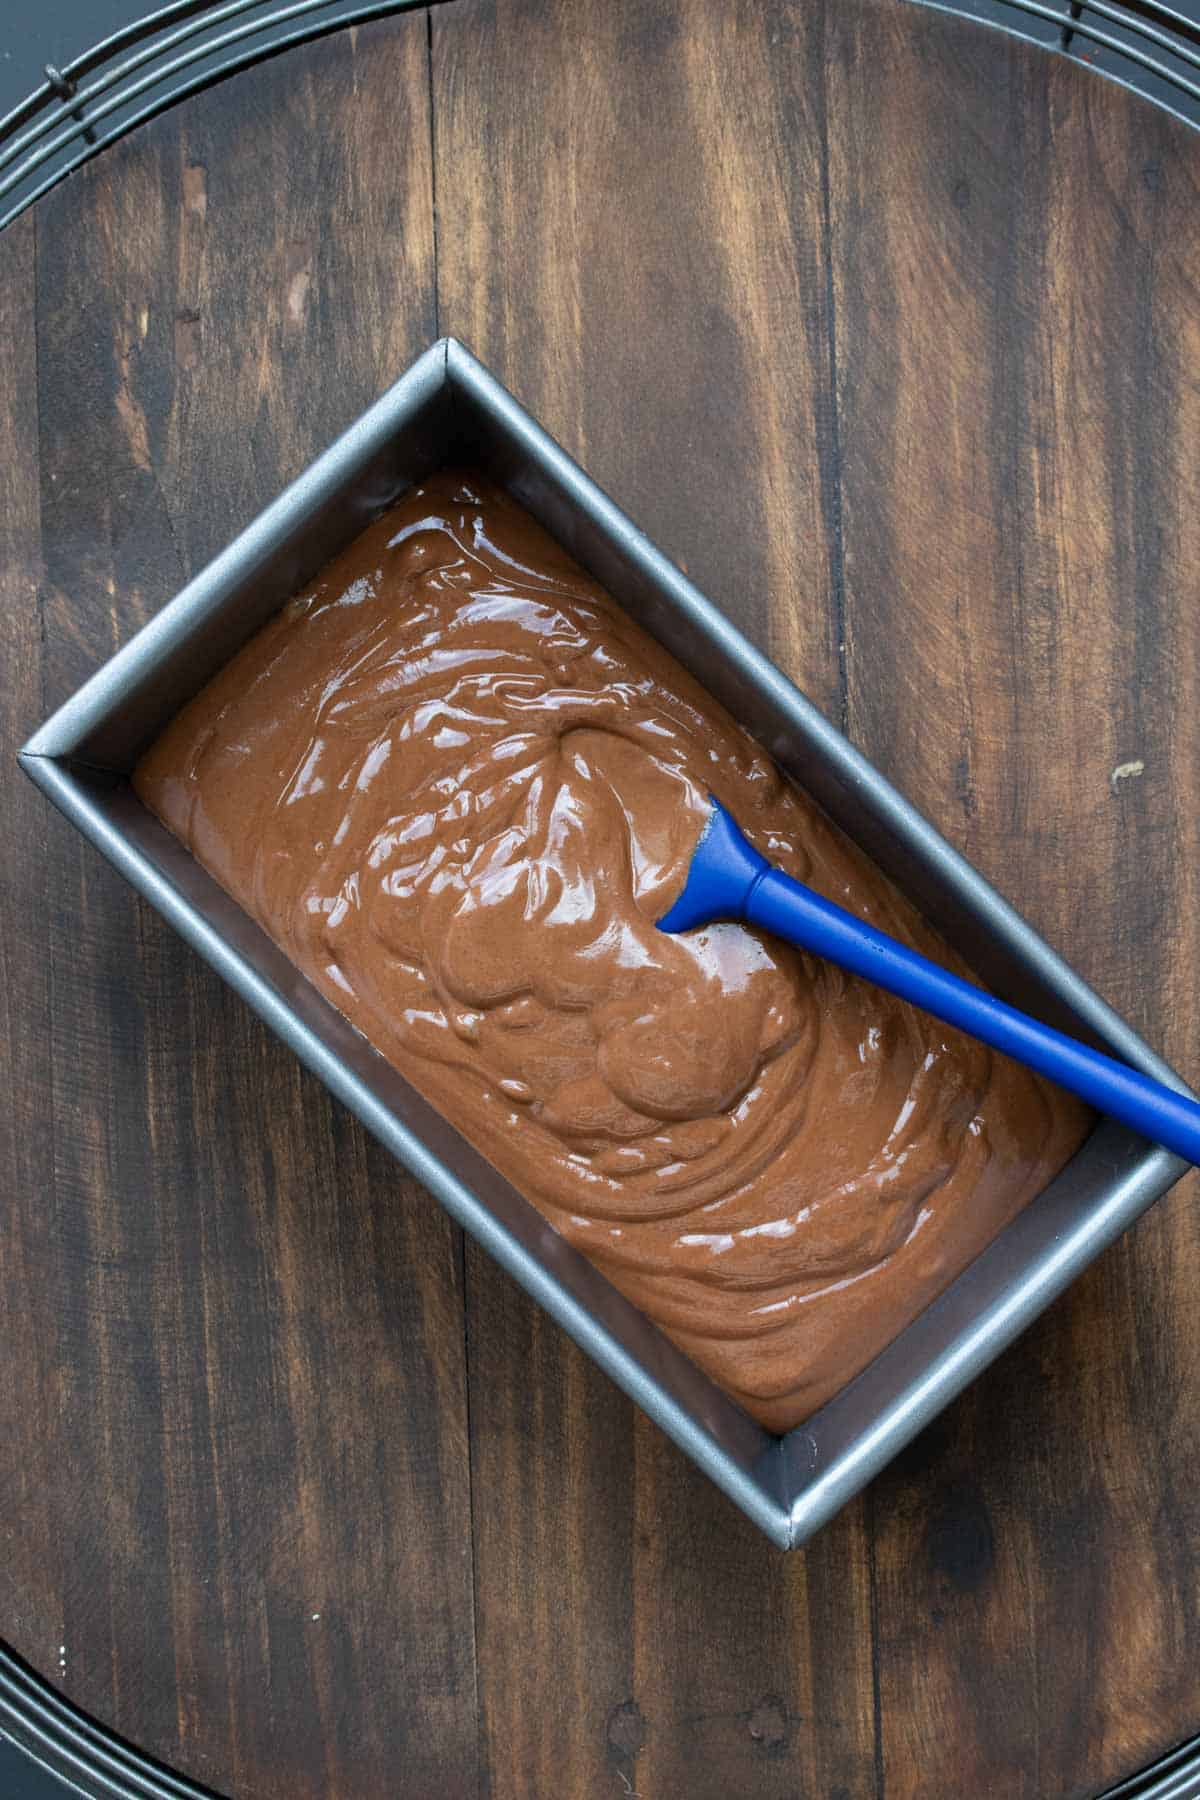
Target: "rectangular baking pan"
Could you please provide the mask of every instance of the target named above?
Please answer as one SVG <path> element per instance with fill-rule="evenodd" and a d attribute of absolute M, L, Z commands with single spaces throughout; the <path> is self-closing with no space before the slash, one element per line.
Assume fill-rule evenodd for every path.
<path fill-rule="evenodd" d="M 798 1546 L 847 1501 L 1181 1174 L 1182 1161 L 1103 1121 L 1064 1171 L 870 1367 L 812 1418 L 782 1439 L 769 1436 L 677 1350 L 362 1039 L 134 796 L 128 777 L 140 754 L 178 710 L 268 617 L 406 487 L 443 465 L 484 466 L 729 709 L 912 899 L 997 994 L 1178 1087 L 1178 1079 L 798 691 L 630 522 L 459 343 L 446 339 L 432 346 L 358 421 L 40 729 L 19 754 L 31 778 L 494 1257 L 780 1547 Z"/>

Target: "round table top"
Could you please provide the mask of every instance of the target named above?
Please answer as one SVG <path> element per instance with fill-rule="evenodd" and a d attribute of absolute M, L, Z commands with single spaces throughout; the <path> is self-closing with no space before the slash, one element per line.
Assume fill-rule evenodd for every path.
<path fill-rule="evenodd" d="M 899 0 L 451 1 L 299 48 L 188 101 L 95 160 L 0 237 L 0 563 L 5 755 L 441 331 L 459 334 L 613 495 L 1186 1076 L 1198 1077 L 1200 662 L 1195 650 L 1200 531 L 1200 141 L 1157 110 L 1069 60 Z M 0 1637 L 92 1715 L 218 1792 L 269 1800 L 641 1795 L 643 1800 L 1092 1795 L 1200 1727 L 1200 1217 L 1194 1180 L 1180 1185 L 803 1553 L 778 1554 L 519 1293 L 35 794 L 12 776 L 1 785 L 3 1065 L 0 1433 Z"/>

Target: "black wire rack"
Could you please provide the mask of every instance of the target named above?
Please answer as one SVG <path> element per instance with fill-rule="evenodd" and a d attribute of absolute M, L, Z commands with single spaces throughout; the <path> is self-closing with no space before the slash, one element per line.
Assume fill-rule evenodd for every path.
<path fill-rule="evenodd" d="M 46 64 L 43 82 L 0 121 L 0 229 L 82 163 L 167 106 L 254 62 L 339 28 L 431 4 L 431 0 L 280 0 L 176 0 L 126 25 L 61 66 Z"/>
<path fill-rule="evenodd" d="M 215 1793 L 173 1773 L 86 1716 L 11 1653 L 0 1647 L 0 1781 L 9 1780 L 0 1791 L 19 1800 L 164 1800 L 220 1800 Z M 1103 1796 L 1100 1800 L 1200 1800 L 1200 1739 L 1173 1752 Z"/>
<path fill-rule="evenodd" d="M 917 0 L 921 4 L 983 22 L 1077 60 L 1097 73 L 1143 95 L 1192 126 L 1200 129 L 1200 0 L 1176 0 L 1170 5 L 1151 0 L 1025 0 Z"/>
<path fill-rule="evenodd" d="M 154 114 L 238 69 L 339 28 L 432 4 L 440 0 L 171 0 L 170 4 L 131 22 L 63 64 L 46 64 L 43 81 L 0 120 L 0 230 L 77 167 Z M 914 0 L 918 3 L 977 20 L 1082 63 L 1200 129 L 1200 0 L 1127 0 Z M 206 1800 L 206 1791 L 172 1774 L 80 1713 L 5 1647 L 0 1647 L 0 1777 L 29 1799 L 86 1794 L 115 1800 Z M 1199 1737 L 1112 1791 L 1106 1800 L 1200 1800 Z M 19 1776 L 3 1762 L 9 1753 L 21 1759 Z M 36 34 L 36 21 L 22 27 Z"/>
<path fill-rule="evenodd" d="M 264 57 L 341 27 L 428 4 L 429 0 L 176 0 L 130 23 L 61 66 L 47 64 L 41 84 L 0 121 L 0 230 L 67 174 L 128 131 L 180 98 Z M 1194 127 L 1200 128 L 1200 0 L 1127 0 L 917 0 L 1005 30 L 1083 63 L 1099 74 L 1135 90 Z"/>

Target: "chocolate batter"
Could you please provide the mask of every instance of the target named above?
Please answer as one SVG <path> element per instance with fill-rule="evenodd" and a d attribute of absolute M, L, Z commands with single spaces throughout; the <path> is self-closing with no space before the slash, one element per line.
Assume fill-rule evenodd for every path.
<path fill-rule="evenodd" d="M 778 866 L 945 964 L 961 966 L 879 873 L 773 765 L 726 713 L 508 498 L 476 476 L 442 475 L 411 492 L 267 625 L 170 726 L 135 773 L 138 794 L 331 1000 L 552 1222 L 765 1426 L 782 1432 L 802 1420 L 862 1369 L 1063 1165 L 1085 1134 L 1088 1115 L 1069 1097 L 897 1000 L 740 925 L 668 937 L 654 925 L 680 889 L 713 792 Z"/>

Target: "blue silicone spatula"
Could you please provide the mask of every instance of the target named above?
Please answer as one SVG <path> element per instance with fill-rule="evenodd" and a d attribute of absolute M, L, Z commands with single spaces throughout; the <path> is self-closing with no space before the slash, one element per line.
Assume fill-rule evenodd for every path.
<path fill-rule="evenodd" d="M 713 799 L 711 813 L 692 858 L 683 892 L 657 925 L 665 932 L 682 932 L 718 921 L 742 921 L 762 928 L 881 987 L 1024 1064 L 1194 1164 L 1200 1164 L 1200 1104 L 1036 1020 L 966 982 L 775 869 L 751 846 L 730 814 Z"/>

